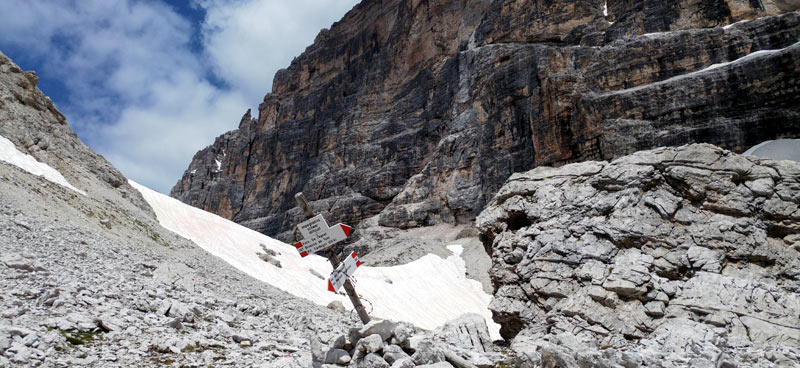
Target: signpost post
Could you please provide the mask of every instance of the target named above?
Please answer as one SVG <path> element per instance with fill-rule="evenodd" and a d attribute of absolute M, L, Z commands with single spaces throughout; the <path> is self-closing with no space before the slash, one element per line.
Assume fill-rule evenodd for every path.
<path fill-rule="evenodd" d="M 324 248 L 344 239 L 350 234 L 351 228 L 343 224 L 339 224 L 329 227 L 321 214 L 315 216 L 304 195 L 301 191 L 294 196 L 299 206 L 304 212 L 306 221 L 297 226 L 303 236 L 303 240 L 297 242 L 295 246 L 303 258 L 310 252 L 316 252 L 324 250 L 334 269 L 329 280 L 329 290 L 336 291 L 342 284 L 350 300 L 364 325 L 368 324 L 370 318 L 364 307 L 349 278 L 361 263 L 353 251 L 347 258 L 344 263 L 341 262 L 333 249 Z"/>

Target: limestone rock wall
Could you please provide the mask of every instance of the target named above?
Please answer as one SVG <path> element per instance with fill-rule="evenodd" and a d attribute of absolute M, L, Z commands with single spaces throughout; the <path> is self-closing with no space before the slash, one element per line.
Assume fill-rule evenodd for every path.
<path fill-rule="evenodd" d="M 289 240 L 292 227 L 303 219 L 292 196 L 303 190 L 316 211 L 328 212 L 330 220 L 353 224 L 374 216 L 382 226 L 404 228 L 443 223 L 470 223 L 510 175 L 542 165 L 556 165 L 590 159 L 609 159 L 638 149 L 706 141 L 738 152 L 763 139 L 799 136 L 798 43 L 800 39 L 800 14 L 771 15 L 782 11 L 767 1 L 690 1 L 632 2 L 507 0 L 363 1 L 328 30 L 321 32 L 314 44 L 275 77 L 272 92 L 266 96 L 256 116 L 246 113 L 238 129 L 220 136 L 212 145 L 198 153 L 170 195 L 270 235 Z"/>
<path fill-rule="evenodd" d="M 638 152 L 612 161 L 589 161 L 556 168 L 542 167 L 513 175 L 477 219 L 483 242 L 494 263 L 490 272 L 496 295 L 490 306 L 505 338 L 513 339 L 515 349 L 536 365 L 561 360 L 566 367 L 597 359 L 610 364 L 656 365 L 733 366 L 749 362 L 756 366 L 793 365 L 800 363 L 800 182 L 800 164 L 790 161 L 774 161 L 739 155 L 705 144 Z"/>

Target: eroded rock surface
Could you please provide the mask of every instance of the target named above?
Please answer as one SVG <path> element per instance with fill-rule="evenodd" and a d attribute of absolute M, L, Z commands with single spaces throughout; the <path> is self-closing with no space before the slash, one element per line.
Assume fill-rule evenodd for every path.
<path fill-rule="evenodd" d="M 411 1 L 363 1 L 330 29 L 322 31 L 313 45 L 275 76 L 272 92 L 266 96 L 255 117 L 245 113 L 237 130 L 221 135 L 212 145 L 198 153 L 170 195 L 267 234 L 291 241 L 291 230 L 302 218 L 292 195 L 303 190 L 315 211 L 329 213 L 329 221 L 353 224 L 376 215 L 380 226 L 405 228 L 442 223 L 470 223 L 510 175 L 540 166 L 614 157 L 657 146 L 708 142 L 739 152 L 762 140 L 799 135 L 800 14 L 774 15 L 797 7 L 790 1 L 746 1 L 742 0 L 598 1 L 481 0 Z"/>
<path fill-rule="evenodd" d="M 800 361 L 800 164 L 792 161 L 774 161 L 739 155 L 711 145 L 700 144 L 638 152 L 610 162 L 587 161 L 556 168 L 542 167 L 512 176 L 477 221 L 486 248 L 492 255 L 491 276 L 496 295 L 490 306 L 502 333 L 527 363 L 577 366 L 594 360 L 627 366 L 683 366 L 690 363 L 696 366 L 796 366 Z"/>

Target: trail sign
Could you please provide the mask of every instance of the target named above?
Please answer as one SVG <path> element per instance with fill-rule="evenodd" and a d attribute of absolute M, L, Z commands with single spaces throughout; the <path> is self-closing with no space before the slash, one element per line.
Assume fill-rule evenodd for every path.
<path fill-rule="evenodd" d="M 332 292 L 338 291 L 349 277 L 353 275 L 356 270 L 361 264 L 355 252 L 351 252 L 351 253 L 331 274 L 328 284 L 328 290 Z"/>
<path fill-rule="evenodd" d="M 335 244 L 347 238 L 352 230 L 350 226 L 339 223 L 329 228 L 323 216 L 320 214 L 299 224 L 298 228 L 303 236 L 303 240 L 295 243 L 294 245 L 302 257 L 306 257 L 310 253 L 317 253 L 328 249 Z"/>
<path fill-rule="evenodd" d="M 333 280 L 336 273 L 336 290 L 343 285 L 348 296 L 364 325 L 368 324 L 370 318 L 359 297 L 349 277 L 361 263 L 354 252 L 341 263 L 336 253 L 329 246 L 348 237 L 352 228 L 346 225 L 338 224 L 333 227 L 328 227 L 322 215 L 315 216 L 304 195 L 301 191 L 300 193 L 296 193 L 295 198 L 299 206 L 303 211 L 306 220 L 297 226 L 304 237 L 303 241 L 298 241 L 295 245 L 302 257 L 308 256 L 308 251 L 317 251 L 312 249 L 324 249 L 331 264 L 335 270 L 343 270 L 339 272 L 334 271 L 329 280 L 329 291 L 334 285 Z"/>

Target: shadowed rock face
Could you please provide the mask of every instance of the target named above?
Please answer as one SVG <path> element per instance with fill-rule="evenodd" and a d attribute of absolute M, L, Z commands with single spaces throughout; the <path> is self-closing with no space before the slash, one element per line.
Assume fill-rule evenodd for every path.
<path fill-rule="evenodd" d="M 514 337 L 514 349 L 541 367 L 562 359 L 560 366 L 574 366 L 583 360 L 599 359 L 607 365 L 666 366 L 688 359 L 698 366 L 769 359 L 774 364 L 789 366 L 800 363 L 800 328 L 797 323 L 800 296 L 800 164 L 792 161 L 775 161 L 740 155 L 706 144 L 643 151 L 611 161 L 589 161 L 556 168 L 543 167 L 513 175 L 476 220 L 485 246 L 492 256 L 491 278 L 496 292 L 490 307 L 505 339 Z"/>
<path fill-rule="evenodd" d="M 303 218 L 295 206 L 293 194 L 303 190 L 315 210 L 328 213 L 329 220 L 353 224 L 376 215 L 380 225 L 403 228 L 441 223 L 470 223 L 511 174 L 539 166 L 613 157 L 653 146 L 708 142 L 739 151 L 760 140 L 799 135 L 798 43 L 800 39 L 800 14 L 762 17 L 782 11 L 771 1 L 569 1 L 402 1 L 363 1 L 328 30 L 322 31 L 313 45 L 275 76 L 272 92 L 266 96 L 255 118 L 245 113 L 238 129 L 220 136 L 211 146 L 199 152 L 170 194 L 185 202 L 210 211 L 270 235 L 288 240 L 291 228 Z M 724 29 L 716 26 L 759 17 Z"/>

